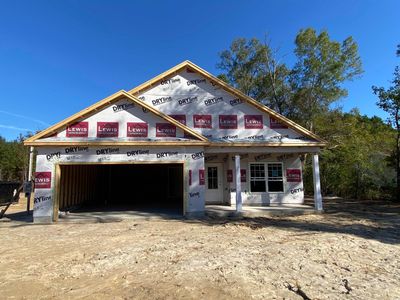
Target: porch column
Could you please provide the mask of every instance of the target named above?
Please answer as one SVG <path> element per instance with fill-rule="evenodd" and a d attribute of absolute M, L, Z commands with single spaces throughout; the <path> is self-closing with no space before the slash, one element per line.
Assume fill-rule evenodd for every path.
<path fill-rule="evenodd" d="M 314 193 L 314 196 L 315 210 L 320 211 L 324 210 L 323 209 L 322 199 L 320 181 L 319 158 L 318 154 L 313 154 L 312 158 L 313 172 Z"/>
<path fill-rule="evenodd" d="M 240 164 L 240 155 L 235 155 L 235 165 L 236 183 L 236 212 L 241 212 L 242 210 L 242 206 L 241 187 L 241 183 Z"/>

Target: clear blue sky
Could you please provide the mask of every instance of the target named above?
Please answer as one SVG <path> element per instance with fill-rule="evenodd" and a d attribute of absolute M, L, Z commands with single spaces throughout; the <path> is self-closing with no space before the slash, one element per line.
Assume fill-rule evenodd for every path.
<path fill-rule="evenodd" d="M 348 83 L 349 96 L 340 103 L 346 111 L 358 106 L 362 114 L 385 116 L 375 105 L 376 98 L 371 91 L 371 85 L 387 86 L 395 67 L 400 61 L 395 55 L 396 45 L 400 43 L 400 1 L 394 0 L 377 1 L 357 0 L 327 1 L 254 1 L 250 0 L 240 1 L 170 1 L 101 1 L 97 0 L 77 1 L 12 1 L 0 1 L 0 135 L 12 140 L 20 133 L 42 129 L 65 118 L 95 102 L 121 89 L 130 89 L 182 61 L 188 59 L 214 74 L 221 73 L 216 67 L 219 52 L 229 47 L 232 40 L 237 37 L 256 37 L 262 39 L 268 32 L 273 46 L 279 47 L 289 65 L 293 63 L 294 38 L 301 28 L 312 27 L 318 30 L 327 29 L 332 39 L 341 41 L 352 35 L 358 44 L 365 72 L 361 79 Z"/>

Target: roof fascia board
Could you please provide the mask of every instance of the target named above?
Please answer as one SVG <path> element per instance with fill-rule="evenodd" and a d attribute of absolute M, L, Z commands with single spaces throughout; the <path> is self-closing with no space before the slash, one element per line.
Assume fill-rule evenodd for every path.
<path fill-rule="evenodd" d="M 130 145 L 128 146 L 137 145 L 146 145 L 161 146 L 159 145 L 182 146 L 190 145 L 197 146 L 204 146 L 224 148 L 249 147 L 323 147 L 327 145 L 324 143 L 317 143 L 313 142 L 307 143 L 252 143 L 239 142 L 226 144 L 224 143 L 211 143 L 203 141 L 110 141 L 67 141 L 38 141 L 26 142 L 25 145 L 30 146 L 66 146 L 71 145 L 71 142 L 75 145 L 83 145 L 87 146 L 96 145 Z"/>
<path fill-rule="evenodd" d="M 71 144 L 75 145 L 84 146 L 145 146 L 208 146 L 209 144 L 208 142 L 200 141 L 33 141 L 31 142 L 26 142 L 25 145 L 28 146 L 70 146 Z"/>
<path fill-rule="evenodd" d="M 225 143 L 216 142 L 214 143 L 210 143 L 211 148 L 212 147 L 313 147 L 311 146 L 323 147 L 327 146 L 327 144 L 322 142 L 317 142 L 291 143 L 272 143 L 266 142 L 262 143 L 258 142 L 257 143 L 245 142 L 234 142 L 225 144 Z"/>

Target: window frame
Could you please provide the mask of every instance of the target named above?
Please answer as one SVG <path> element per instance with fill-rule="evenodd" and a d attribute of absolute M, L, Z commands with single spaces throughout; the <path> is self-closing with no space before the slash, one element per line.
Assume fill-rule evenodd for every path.
<path fill-rule="evenodd" d="M 256 162 L 254 163 L 249 163 L 248 174 L 249 172 L 249 189 L 251 193 L 266 193 L 268 189 L 267 184 L 267 179 L 266 181 L 267 175 L 267 171 L 265 167 L 265 163 L 261 162 L 260 163 Z M 253 165 L 262 165 L 264 168 L 264 177 L 252 177 L 251 166 Z M 252 181 L 255 181 L 264 182 L 265 186 L 265 191 L 251 191 Z M 255 178 L 255 180 L 252 180 L 252 178 Z"/>
<path fill-rule="evenodd" d="M 286 179 L 284 169 L 284 162 L 268 161 L 266 162 L 250 162 L 248 163 L 249 183 L 249 189 L 251 193 L 263 193 L 278 194 L 285 193 L 286 191 L 286 187 L 285 189 L 286 183 Z M 282 176 L 283 190 L 281 191 L 269 191 L 268 180 L 269 182 L 268 169 L 268 165 L 271 164 L 280 164 L 282 169 Z M 251 191 L 251 183 L 252 179 L 251 172 L 251 165 L 255 165 L 256 164 L 260 164 L 264 165 L 264 179 L 266 188 L 266 192 L 255 192 Z M 281 180 L 276 180 L 279 181 Z"/>
<path fill-rule="evenodd" d="M 267 177 L 266 182 L 268 193 L 285 193 L 285 181 L 284 170 L 284 166 L 283 162 L 266 162 Z M 269 164 L 273 164 L 277 165 L 279 164 L 281 166 L 282 176 L 281 175 L 282 180 L 282 184 L 283 190 L 281 191 L 275 191 L 273 192 L 269 191 L 269 187 L 268 184 L 269 180 L 268 171 L 268 166 Z M 270 180 L 273 181 L 281 181 L 279 180 Z"/>
<path fill-rule="evenodd" d="M 217 190 L 219 189 L 218 184 L 218 180 L 220 175 L 218 173 L 218 167 L 216 166 L 208 166 L 206 167 L 207 175 L 207 189 L 210 190 Z M 216 174 L 218 176 L 214 176 L 210 177 L 208 172 L 210 168 L 215 168 Z M 215 184 L 211 189 L 210 186 L 210 178 L 213 184 Z"/>

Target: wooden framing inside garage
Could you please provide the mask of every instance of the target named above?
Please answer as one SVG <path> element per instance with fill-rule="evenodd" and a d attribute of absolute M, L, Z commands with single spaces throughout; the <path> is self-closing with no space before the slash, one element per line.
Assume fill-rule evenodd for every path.
<path fill-rule="evenodd" d="M 83 168 L 88 166 L 109 165 L 168 165 L 177 164 L 182 166 L 182 173 L 183 171 L 182 182 L 183 192 L 182 197 L 183 201 L 182 206 L 183 216 L 186 213 L 188 200 L 187 183 L 189 181 L 188 176 L 187 167 L 185 161 L 135 161 L 131 162 L 83 162 L 57 163 L 55 166 L 55 182 L 53 212 L 53 221 L 57 223 L 59 214 L 59 208 L 66 205 L 71 205 L 71 206 L 80 204 L 78 199 L 87 196 L 89 200 L 94 200 L 95 194 L 93 193 L 93 189 L 88 189 L 89 179 L 87 172 L 95 172 L 95 168 L 91 169 Z M 75 166 L 71 172 L 65 172 L 65 176 L 63 176 L 62 170 L 62 166 Z M 84 182 L 78 180 L 84 177 Z M 76 189 L 80 191 L 80 194 L 76 193 Z M 82 187 L 84 188 L 82 192 Z"/>

